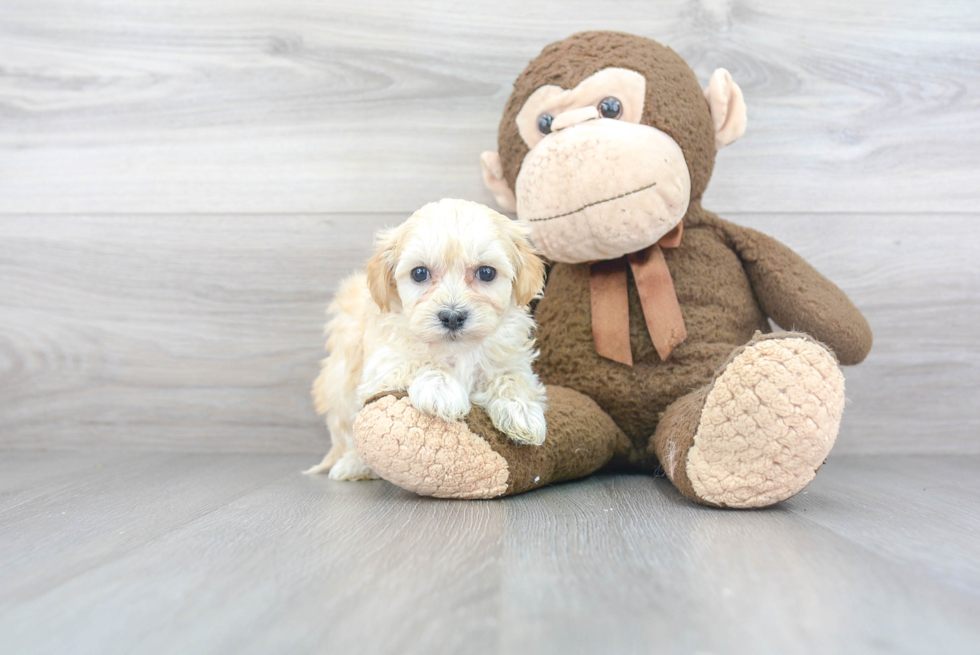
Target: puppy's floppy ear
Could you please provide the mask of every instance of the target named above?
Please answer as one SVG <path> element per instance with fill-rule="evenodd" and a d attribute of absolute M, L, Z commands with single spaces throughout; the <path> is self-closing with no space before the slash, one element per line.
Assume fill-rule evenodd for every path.
<path fill-rule="evenodd" d="M 515 270 L 514 292 L 515 298 L 519 306 L 525 306 L 533 300 L 541 291 L 545 281 L 545 263 L 530 241 L 529 236 L 530 231 L 526 224 L 500 216 L 506 232 L 513 244 L 513 263 Z"/>
<path fill-rule="evenodd" d="M 374 253 L 367 263 L 366 271 L 369 290 L 373 299 L 384 313 L 390 311 L 392 297 L 397 298 L 397 289 L 394 278 L 394 271 L 398 256 L 397 252 L 399 240 L 395 229 L 390 229 L 381 232 L 376 236 Z"/>

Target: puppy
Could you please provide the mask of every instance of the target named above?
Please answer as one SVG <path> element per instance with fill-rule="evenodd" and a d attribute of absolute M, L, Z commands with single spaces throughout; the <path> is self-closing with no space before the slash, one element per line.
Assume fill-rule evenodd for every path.
<path fill-rule="evenodd" d="M 312 390 L 317 412 L 325 414 L 333 445 L 321 463 L 306 473 L 329 471 L 329 477 L 338 481 L 377 478 L 355 450 L 352 433 L 353 420 L 366 401 L 379 392 L 406 390 L 416 410 L 453 422 L 468 414 L 473 403 L 484 408 L 496 427 L 517 443 L 539 445 L 545 440 L 545 390 L 531 369 L 534 358 L 533 321 L 526 307 L 544 285 L 544 263 L 530 244 L 526 227 L 477 203 L 447 199 L 425 205 L 400 226 L 380 233 L 365 272 L 343 281 L 328 312 L 332 316 L 326 327 L 328 356 Z"/>

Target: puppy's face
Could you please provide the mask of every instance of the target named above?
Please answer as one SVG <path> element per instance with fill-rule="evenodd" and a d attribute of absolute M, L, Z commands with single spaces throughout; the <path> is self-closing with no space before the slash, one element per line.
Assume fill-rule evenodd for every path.
<path fill-rule="evenodd" d="M 408 328 L 417 340 L 431 344 L 472 344 L 488 336 L 499 326 L 506 311 L 513 306 L 525 306 L 543 287 L 544 265 L 531 246 L 524 226 L 477 203 L 455 200 L 443 200 L 424 206 L 400 226 L 379 235 L 375 253 L 368 265 L 368 280 L 372 295 L 383 311 L 399 311 L 408 318 Z"/>

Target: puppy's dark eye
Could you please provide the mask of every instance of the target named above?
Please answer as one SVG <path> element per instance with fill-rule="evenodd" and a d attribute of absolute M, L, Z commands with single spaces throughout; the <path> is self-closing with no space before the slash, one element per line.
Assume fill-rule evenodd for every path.
<path fill-rule="evenodd" d="M 496 271 L 494 268 L 487 266 L 481 266 L 477 271 L 477 276 L 481 281 L 488 282 L 492 281 L 496 275 Z"/>
<path fill-rule="evenodd" d="M 541 133 L 546 135 L 552 132 L 551 127 L 553 121 L 553 117 L 548 114 L 542 114 L 538 119 L 538 128 Z"/>
<path fill-rule="evenodd" d="M 417 283 L 421 283 L 429 279 L 430 275 L 429 270 L 424 267 L 417 267 L 411 271 L 411 275 L 412 279 Z"/>
<path fill-rule="evenodd" d="M 620 101 L 614 97 L 607 97 L 599 103 L 598 107 L 600 115 L 605 118 L 615 119 L 620 117 L 622 113 L 622 106 Z"/>

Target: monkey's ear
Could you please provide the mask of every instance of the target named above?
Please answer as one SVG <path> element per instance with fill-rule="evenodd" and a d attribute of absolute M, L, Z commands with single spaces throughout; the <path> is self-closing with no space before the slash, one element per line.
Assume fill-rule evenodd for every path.
<path fill-rule="evenodd" d="M 484 183 L 491 192 L 499 206 L 506 211 L 516 212 L 516 197 L 504 177 L 499 155 L 497 152 L 487 151 L 481 154 L 480 158 Z"/>
<path fill-rule="evenodd" d="M 397 259 L 397 240 L 395 230 L 387 230 L 378 234 L 375 244 L 375 252 L 369 260 L 366 267 L 368 287 L 372 298 L 383 312 L 390 312 L 392 297 L 397 298 L 397 288 L 394 278 L 394 270 Z"/>
<path fill-rule="evenodd" d="M 741 137 L 745 132 L 747 120 L 747 109 L 741 89 L 733 80 L 727 69 L 720 68 L 715 70 L 704 93 L 708 102 L 714 128 L 716 148 L 720 149 Z"/>

